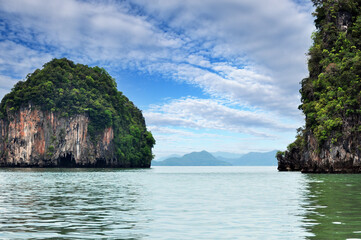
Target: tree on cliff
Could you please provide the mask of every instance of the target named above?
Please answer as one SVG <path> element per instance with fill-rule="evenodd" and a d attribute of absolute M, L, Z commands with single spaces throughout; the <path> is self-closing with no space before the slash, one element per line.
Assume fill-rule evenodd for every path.
<path fill-rule="evenodd" d="M 336 145 L 342 145 L 348 137 L 361 136 L 361 129 L 359 125 L 361 117 L 361 7 L 361 1 L 351 0 L 312 0 L 316 9 L 314 13 L 316 29 L 312 37 L 314 43 L 309 50 L 309 58 L 308 62 L 309 76 L 301 81 L 301 103 L 299 107 L 305 115 L 305 127 L 299 130 L 295 142 L 289 145 L 287 153 L 278 153 L 279 160 L 289 153 L 287 158 L 291 158 L 291 152 L 300 158 L 298 161 L 309 161 L 311 154 L 318 155 L 318 159 L 327 159 L 321 153 L 333 152 Z M 344 151 L 359 155 L 360 143 L 351 145 Z M 310 138 L 315 139 L 317 147 L 310 146 Z"/>
<path fill-rule="evenodd" d="M 151 149 L 155 143 L 155 141 L 151 133 L 147 131 L 144 119 L 140 110 L 125 96 L 117 90 L 117 85 L 115 81 L 103 68 L 95 67 L 90 67 L 80 64 L 75 64 L 69 60 L 64 58 L 62 59 L 54 59 L 43 66 L 43 69 L 37 69 L 33 73 L 28 75 L 25 81 L 20 81 L 13 87 L 12 91 L 3 98 L 0 105 L 0 119 L 6 120 L 13 114 L 19 111 L 21 107 L 27 106 L 30 103 L 45 112 L 59 113 L 60 117 L 67 118 L 81 114 L 85 115 L 89 117 L 88 132 L 91 140 L 95 143 L 99 140 L 100 134 L 105 128 L 112 127 L 114 131 L 113 150 L 118 162 L 125 166 L 149 166 L 152 158 L 153 158 Z"/>

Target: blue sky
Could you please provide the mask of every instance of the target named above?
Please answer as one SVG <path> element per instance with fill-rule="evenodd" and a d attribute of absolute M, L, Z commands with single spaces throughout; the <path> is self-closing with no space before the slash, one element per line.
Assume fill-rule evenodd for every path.
<path fill-rule="evenodd" d="M 53 58 L 67 57 L 77 63 L 103 67 L 117 80 L 118 88 L 143 111 L 148 128 L 153 133 L 157 142 L 154 152 L 157 157 L 206 150 L 211 152 L 220 151 L 239 153 L 284 149 L 294 138 L 297 128 L 303 125 L 303 116 L 297 108 L 299 104 L 299 82 L 308 75 L 306 54 L 311 42 L 311 34 L 314 30 L 312 14 L 313 7 L 310 1 L 294 0 L 204 0 L 200 1 L 188 0 L 111 0 L 107 1 L 45 0 L 0 0 L 0 97 L 4 96 L 15 83 Z"/>

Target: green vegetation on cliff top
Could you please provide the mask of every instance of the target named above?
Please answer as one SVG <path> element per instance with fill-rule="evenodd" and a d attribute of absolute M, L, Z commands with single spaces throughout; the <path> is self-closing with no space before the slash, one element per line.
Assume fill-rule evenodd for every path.
<path fill-rule="evenodd" d="M 114 149 L 117 159 L 125 165 L 134 166 L 141 166 L 149 164 L 153 156 L 151 150 L 155 142 L 151 133 L 146 130 L 145 122 L 140 110 L 120 92 L 117 89 L 116 81 L 102 68 L 97 67 L 90 67 L 80 64 L 75 64 L 69 60 L 64 58 L 62 59 L 55 59 L 45 64 L 41 70 L 37 69 L 33 73 L 28 75 L 25 81 L 20 81 L 13 87 L 12 91 L 3 98 L 0 105 L 0 118 L 5 119 L 10 114 L 31 103 L 45 111 L 49 111 L 59 113 L 61 117 L 70 117 L 77 114 L 85 114 L 89 116 L 90 122 L 88 125 L 88 131 L 93 141 L 97 141 L 98 136 L 105 128 L 113 126 L 114 132 Z"/>
<path fill-rule="evenodd" d="M 308 63 L 309 73 L 309 77 L 301 81 L 302 87 L 300 91 L 302 104 L 298 107 L 304 112 L 306 120 L 305 129 L 299 129 L 299 133 L 295 142 L 288 147 L 289 150 L 297 146 L 302 148 L 306 141 L 304 134 L 306 132 L 311 132 L 317 139 L 319 146 L 327 142 L 336 143 L 342 135 L 342 129 L 347 119 L 359 119 L 361 115 L 361 23 L 361 1 L 349 0 L 336 1 L 330 0 L 323 1 L 317 0 L 312 0 L 316 8 L 314 15 L 315 17 L 315 24 L 317 29 L 312 36 L 313 44 L 309 50 L 309 59 Z M 351 129 L 356 133 L 361 131 L 361 127 Z"/>

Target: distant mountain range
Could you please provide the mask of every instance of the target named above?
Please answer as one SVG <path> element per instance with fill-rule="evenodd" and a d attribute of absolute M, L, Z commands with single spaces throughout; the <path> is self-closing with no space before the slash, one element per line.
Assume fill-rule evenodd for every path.
<path fill-rule="evenodd" d="M 230 159 L 224 160 L 234 166 L 277 166 L 277 161 L 276 157 L 275 157 L 278 150 L 272 150 L 274 151 L 266 152 L 251 152 L 244 155 L 239 158 L 235 159 Z"/>
<path fill-rule="evenodd" d="M 152 161 L 152 165 L 155 166 L 230 166 L 231 164 L 218 159 L 213 156 L 213 155 L 206 151 L 201 151 L 203 152 L 193 152 L 185 155 L 181 157 L 172 157 L 167 159 L 163 161 Z"/>
<path fill-rule="evenodd" d="M 181 155 L 177 154 L 173 154 L 168 156 L 162 157 L 156 160 L 157 161 L 163 161 L 170 158 L 176 158 L 183 157 Z"/>
<path fill-rule="evenodd" d="M 223 152 L 217 151 L 219 152 L 211 152 L 212 155 L 218 159 L 223 158 L 228 159 L 232 159 L 239 158 L 244 155 L 246 154 L 231 153 L 227 152 Z"/>
<path fill-rule="evenodd" d="M 181 157 L 169 157 L 162 161 L 152 161 L 152 166 L 277 166 L 277 161 L 275 157 L 277 150 L 267 152 L 251 152 L 243 155 L 241 154 L 237 154 L 221 152 L 214 153 L 212 154 L 206 151 L 197 152 L 193 152 L 185 155 Z"/>

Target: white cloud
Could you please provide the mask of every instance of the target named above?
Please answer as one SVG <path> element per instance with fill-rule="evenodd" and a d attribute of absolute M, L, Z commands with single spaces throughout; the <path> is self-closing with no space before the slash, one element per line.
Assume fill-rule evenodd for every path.
<path fill-rule="evenodd" d="M 33 50 L 21 44 L 16 43 L 12 41 L 7 40 L 3 41 L 0 41 L 0 72 L 7 73 L 11 76 L 11 75 L 15 75 L 19 78 L 25 78 L 26 75 L 32 71 L 34 71 L 38 67 L 42 66 L 45 62 L 50 60 L 51 56 L 48 54 L 42 54 L 41 52 Z"/>
<path fill-rule="evenodd" d="M 0 88 L 5 90 L 10 88 L 8 87 L 11 86 L 12 86 L 16 84 L 19 80 L 20 79 L 14 79 L 8 76 L 0 75 Z"/>
<path fill-rule="evenodd" d="M 160 157 L 168 156 L 175 153 L 181 155 L 191 152 L 205 150 L 210 152 L 219 151 L 223 151 L 237 153 L 246 153 L 252 151 L 270 151 L 279 148 L 279 142 L 274 139 L 252 136 L 243 135 L 238 133 L 229 133 L 222 131 L 194 130 L 191 131 L 177 128 L 177 129 L 165 127 L 150 126 L 150 128 L 157 141 L 157 143 L 154 149 L 154 154 L 156 155 L 156 159 Z"/>
<path fill-rule="evenodd" d="M 125 68 L 129 67 L 172 76 L 176 79 L 181 79 L 190 84 L 195 84 L 214 96 L 222 96 L 237 101 L 241 104 L 283 113 L 287 115 L 297 115 L 299 81 L 306 76 L 305 53 L 310 43 L 310 34 L 313 29 L 312 19 L 309 12 L 310 6 L 305 4 L 299 5 L 287 0 L 273 0 L 243 1 L 231 0 L 219 1 L 215 0 L 195 1 L 191 0 L 173 1 L 160 0 L 154 1 L 135 0 L 130 2 L 139 4 L 142 14 L 137 14 L 129 3 L 110 1 L 105 2 L 85 1 L 36 0 L 32 1 L 19 0 L 9 1 L 2 0 L 0 4 L 5 19 L 11 32 L 17 32 L 12 36 L 8 35 L 9 39 L 18 38 L 36 46 L 27 48 L 42 54 L 38 47 L 56 57 L 67 55 L 76 61 L 88 63 L 99 62 Z M 18 64 L 8 64 L 12 68 L 17 68 L 22 73 L 26 67 Z"/>
<path fill-rule="evenodd" d="M 0 41 L 0 87 L 2 89 L 0 92 L 0 99 L 7 93 L 9 92 L 16 82 L 25 78 L 27 74 L 33 72 L 37 68 L 41 66 L 52 58 L 50 54 L 38 52 L 27 47 L 9 40 Z"/>
<path fill-rule="evenodd" d="M 158 137 L 156 138 L 161 140 L 166 138 L 169 142 L 169 140 L 172 139 L 174 140 L 176 136 L 180 137 L 180 139 L 184 140 L 184 138 L 192 139 L 197 138 L 217 138 L 224 137 L 224 135 L 217 134 L 211 133 L 201 133 L 187 130 L 174 128 L 166 127 L 152 126 L 148 126 L 148 130 L 152 132 L 153 134 L 155 133 Z"/>
<path fill-rule="evenodd" d="M 310 36 L 314 28 L 311 13 L 313 3 L 298 5 L 291 1 L 285 0 L 248 0 L 244 1 L 232 0 L 220 1 L 216 0 L 196 1 L 191 0 L 173 1 L 160 0 L 151 2 L 142 0 L 135 0 L 140 5 L 155 18 L 166 23 L 173 29 L 180 32 L 188 38 L 185 48 L 193 54 L 202 56 L 205 50 L 211 59 L 225 59 L 223 64 L 237 69 L 238 74 L 243 68 L 246 60 L 246 68 L 251 67 L 252 71 L 248 70 L 247 76 L 253 84 L 244 84 L 243 90 L 236 86 L 235 91 L 230 91 L 234 82 L 226 81 L 215 76 L 220 73 L 214 68 L 208 74 L 203 68 L 201 72 L 192 66 L 184 66 L 173 72 L 178 76 L 182 76 L 192 82 L 199 85 L 209 91 L 215 92 L 221 88 L 225 89 L 220 94 L 234 95 L 253 106 L 266 107 L 262 104 L 269 102 L 276 102 L 267 108 L 281 111 L 285 114 L 295 114 L 298 103 L 299 80 L 307 76 L 306 59 L 305 54 L 311 43 Z M 259 75 L 272 80 L 272 86 L 263 85 Z M 262 92 L 255 95 L 254 87 Z M 265 100 L 259 102 L 259 95 Z M 195 44 L 199 52 L 194 52 Z M 236 63 L 241 59 L 241 65 Z M 246 89 L 250 90 L 248 95 Z M 243 80 L 240 75 L 239 80 Z"/>
<path fill-rule="evenodd" d="M 11 30 L 17 31 L 16 38 L 20 37 L 31 43 L 55 48 L 55 53 L 61 55 L 67 55 L 76 59 L 89 58 L 93 61 L 117 61 L 124 58 L 124 62 L 133 61 L 138 61 L 146 59 L 164 57 L 165 52 L 162 50 L 168 48 L 174 48 L 179 46 L 179 40 L 175 39 L 156 28 L 143 17 L 130 14 L 127 5 L 110 2 L 106 3 L 84 2 L 71 0 L 67 1 L 53 0 L 55 1 L 37 0 L 31 1 L 16 0 L 12 1 L 0 1 L 0 5 L 3 12 L 7 13 L 5 16 Z"/>
<path fill-rule="evenodd" d="M 158 70 L 168 74 L 173 80 L 184 82 L 198 86 L 206 93 L 218 99 L 225 99 L 249 108 L 261 109 L 276 114 L 280 113 L 293 118 L 300 119 L 301 114 L 298 110 L 299 100 L 298 91 L 292 93 L 284 94 L 284 88 L 280 85 L 272 78 L 261 73 L 257 73 L 255 69 L 234 67 L 227 63 L 221 62 L 215 62 L 211 67 L 206 69 L 200 66 L 191 65 L 182 63 L 170 63 L 159 66 L 157 64 L 147 65 L 150 71 Z"/>
<path fill-rule="evenodd" d="M 193 129 L 208 129 L 244 133 L 269 139 L 281 138 L 273 129 L 284 133 L 296 128 L 301 118 L 297 107 L 299 103 L 299 81 L 307 75 L 305 54 L 311 42 L 310 35 L 314 28 L 311 15 L 312 3 L 301 0 L 204 0 L 200 1 L 188 0 L 131 0 L 127 1 L 25 0 L 0 0 L 0 92 L 0 97 L 13 86 L 17 79 L 21 79 L 54 57 L 68 57 L 75 61 L 91 65 L 96 64 L 113 68 L 138 70 L 146 74 L 159 74 L 166 78 L 199 87 L 210 99 L 186 98 L 175 100 L 149 108 L 144 114 L 151 129 L 155 129 L 161 140 L 161 132 L 186 137 L 194 134 Z M 178 127 L 189 128 L 179 131 Z"/>
<path fill-rule="evenodd" d="M 245 133 L 258 136 L 267 137 L 276 137 L 256 129 L 276 129 L 280 131 L 289 131 L 294 129 L 296 125 L 281 124 L 273 119 L 267 114 L 263 113 L 240 110 L 226 106 L 219 101 L 208 99 L 185 98 L 185 99 L 172 100 L 167 104 L 159 106 L 154 106 L 149 110 L 144 112 L 147 124 L 151 126 L 159 126 L 182 127 L 198 129 L 215 129 L 233 132 Z"/>

